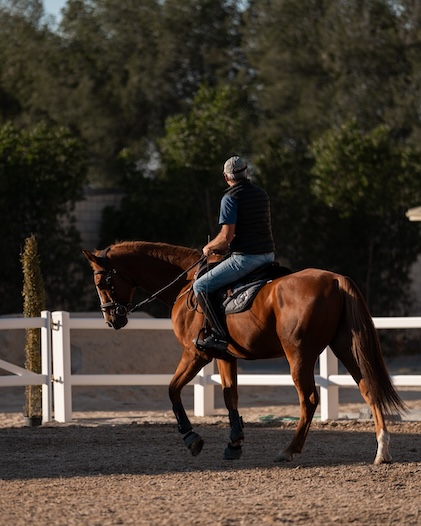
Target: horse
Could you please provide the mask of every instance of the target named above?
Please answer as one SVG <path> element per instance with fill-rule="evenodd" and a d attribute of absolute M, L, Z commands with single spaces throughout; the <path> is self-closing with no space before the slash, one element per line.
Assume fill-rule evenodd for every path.
<path fill-rule="evenodd" d="M 193 429 L 182 403 L 181 391 L 199 372 L 205 365 L 215 359 L 221 379 L 224 401 L 228 412 L 230 427 L 229 442 L 224 452 L 224 459 L 240 459 L 245 436 L 243 421 L 238 409 L 237 359 L 264 359 L 286 357 L 299 400 L 300 416 L 292 441 L 274 457 L 276 462 L 291 461 L 295 455 L 302 452 L 319 399 L 314 376 L 314 367 L 321 352 L 328 346 L 349 372 L 359 387 L 360 393 L 372 411 L 377 441 L 377 448 L 374 464 L 391 463 L 389 446 L 390 436 L 386 426 L 386 414 L 405 412 L 405 405 L 394 388 L 385 366 L 377 333 L 362 293 L 351 279 L 334 272 L 312 268 L 294 272 L 264 284 L 247 310 L 226 316 L 229 339 L 228 353 L 197 349 L 193 342 L 204 326 L 204 314 L 195 305 L 192 284 L 203 257 L 197 249 L 163 243 L 140 241 L 117 242 L 103 250 L 82 251 L 93 271 L 93 276 L 105 322 L 118 331 L 127 324 L 129 313 L 136 309 L 132 306 L 135 289 L 139 287 L 152 295 L 149 300 L 158 298 L 171 308 L 171 316 L 174 333 L 183 350 L 179 363 L 169 385 L 169 396 L 180 432 L 193 457 L 201 452 L 205 441 Z M 220 255 L 208 256 L 209 263 L 218 262 Z"/>

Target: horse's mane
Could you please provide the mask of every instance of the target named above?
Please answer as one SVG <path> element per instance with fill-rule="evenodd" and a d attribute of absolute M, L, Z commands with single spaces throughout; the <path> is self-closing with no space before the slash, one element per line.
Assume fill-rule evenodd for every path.
<path fill-rule="evenodd" d="M 118 241 L 110 246 L 110 251 L 116 251 L 119 255 L 132 254 L 141 254 L 164 261 L 177 266 L 184 267 L 186 263 L 192 264 L 200 258 L 200 252 L 196 249 L 160 242 L 134 241 Z"/>

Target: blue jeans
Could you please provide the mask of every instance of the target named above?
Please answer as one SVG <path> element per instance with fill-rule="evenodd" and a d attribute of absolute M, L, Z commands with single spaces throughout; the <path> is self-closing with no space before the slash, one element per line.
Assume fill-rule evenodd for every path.
<path fill-rule="evenodd" d="M 275 258 L 274 252 L 265 254 L 232 254 L 227 258 L 196 280 L 193 285 L 193 289 L 196 296 L 200 292 L 205 293 L 211 293 L 224 286 L 235 282 L 254 270 L 267 263 L 273 262 Z"/>

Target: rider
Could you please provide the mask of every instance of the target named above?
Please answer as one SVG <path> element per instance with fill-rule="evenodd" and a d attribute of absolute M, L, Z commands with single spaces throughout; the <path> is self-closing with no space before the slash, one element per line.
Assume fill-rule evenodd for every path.
<path fill-rule="evenodd" d="M 227 349 L 228 339 L 223 322 L 219 314 L 219 305 L 215 305 L 211 294 L 222 287 L 240 279 L 257 268 L 275 259 L 275 247 L 272 232 L 269 197 L 264 190 L 251 183 L 248 177 L 247 165 L 237 154 L 225 162 L 223 172 L 225 180 L 228 186 L 221 200 L 220 206 L 219 223 L 221 229 L 217 236 L 203 247 L 203 255 L 208 256 L 215 253 L 224 254 L 229 252 L 229 256 L 194 282 L 193 287 L 198 303 L 212 327 L 212 331 L 206 338 L 195 340 L 195 345 L 200 349 L 211 349 L 223 351 Z"/>

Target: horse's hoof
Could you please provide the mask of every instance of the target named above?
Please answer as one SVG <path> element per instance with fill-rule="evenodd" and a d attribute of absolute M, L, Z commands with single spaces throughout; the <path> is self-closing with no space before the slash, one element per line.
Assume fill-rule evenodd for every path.
<path fill-rule="evenodd" d="M 195 457 L 202 451 L 205 441 L 201 438 L 197 439 L 199 440 L 195 440 L 189 448 L 192 455 Z"/>
<path fill-rule="evenodd" d="M 378 445 L 376 456 L 374 462 L 375 465 L 378 465 L 391 462 L 392 458 L 389 452 L 390 434 L 382 429 L 377 437 Z"/>
<path fill-rule="evenodd" d="M 198 456 L 202 449 L 204 444 L 204 440 L 196 433 L 192 431 L 191 430 L 183 439 L 184 441 L 186 446 L 190 449 L 192 456 Z"/>
<path fill-rule="evenodd" d="M 204 440 L 199 437 L 199 439 L 193 442 L 189 448 L 191 452 L 192 456 L 196 456 L 200 454 L 204 445 Z"/>
<path fill-rule="evenodd" d="M 288 451 L 282 451 L 275 457 L 274 462 L 286 462 L 291 461 L 293 460 L 293 456 L 292 454 L 287 452 Z"/>
<path fill-rule="evenodd" d="M 389 456 L 385 458 L 384 456 L 376 456 L 375 460 L 374 461 L 374 465 L 389 464 L 392 462 L 392 459 L 390 455 Z"/>
<path fill-rule="evenodd" d="M 240 446 L 231 446 L 229 443 L 224 452 L 224 459 L 227 460 L 236 460 L 240 458 L 242 454 L 242 447 Z"/>

